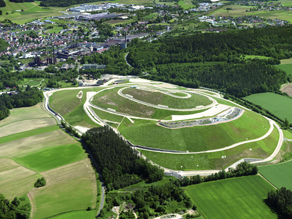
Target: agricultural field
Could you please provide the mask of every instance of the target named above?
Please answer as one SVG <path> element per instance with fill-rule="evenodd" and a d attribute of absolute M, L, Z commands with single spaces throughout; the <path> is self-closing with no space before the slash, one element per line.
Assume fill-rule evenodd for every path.
<path fill-rule="evenodd" d="M 184 9 L 196 8 L 195 7 L 195 6 L 192 2 L 192 0 L 181 0 L 183 1 L 179 1 L 178 4 L 180 6 Z"/>
<path fill-rule="evenodd" d="M 274 128 L 271 134 L 266 138 L 260 141 L 244 144 L 231 149 L 226 150 L 218 152 L 195 154 L 178 154 L 160 153 L 149 151 L 143 150 L 139 150 L 140 152 L 155 163 L 163 167 L 175 170 L 182 170 L 186 171 L 191 170 L 199 170 L 218 169 L 222 169 L 226 168 L 230 165 L 242 158 L 266 158 L 272 154 L 276 147 L 279 139 L 279 135 L 278 130 Z M 289 150 L 292 151 L 292 146 Z"/>
<path fill-rule="evenodd" d="M 220 219 L 232 219 L 236 218 L 241 219 L 251 218 L 255 219 L 257 218 L 274 219 L 278 218 L 276 214 L 272 212 L 268 206 L 264 202 L 264 200 L 267 196 L 268 192 L 274 189 L 271 185 L 259 176 L 255 175 L 256 176 L 249 176 L 234 178 L 203 183 L 186 187 L 186 191 L 192 199 L 197 207 L 199 212 L 207 219 L 211 219 L 215 218 Z"/>
<path fill-rule="evenodd" d="M 12 109 L 9 117 L 0 122 L 1 137 L 0 138 L 0 192 L 11 200 L 16 196 L 19 197 L 27 195 L 32 202 L 31 218 L 45 218 L 75 210 L 85 211 L 89 207 L 95 209 L 97 197 L 97 186 L 96 175 L 86 154 L 80 143 L 75 140 L 59 128 L 56 124 L 55 120 L 46 113 L 40 103 L 35 106 L 26 108 Z M 46 178 L 47 185 L 37 189 L 33 187 L 37 179 L 42 177 Z M 97 212 L 92 211 L 91 216 Z"/>
<path fill-rule="evenodd" d="M 155 121 L 137 120 L 133 123 L 126 124 L 128 120 L 124 120 L 122 125 L 120 125 L 119 130 L 123 136 L 134 144 L 150 147 L 173 150 L 194 152 L 215 149 L 224 147 L 249 139 L 255 139 L 261 137 L 269 130 L 270 126 L 267 120 L 263 117 L 255 113 L 246 110 L 241 117 L 233 121 L 228 122 L 215 125 L 199 126 L 190 127 L 175 129 L 170 129 L 163 127 L 157 125 Z"/>
<path fill-rule="evenodd" d="M 14 23 L 23 24 L 27 22 L 33 21 L 33 20 L 41 18 L 54 16 L 61 15 L 60 11 L 65 11 L 66 9 L 67 8 L 57 7 L 51 7 L 47 8 L 41 7 L 39 5 L 40 1 L 30 2 L 18 3 L 10 2 L 9 0 L 5 0 L 6 6 L 7 7 L 1 7 L 0 10 L 4 11 L 2 16 L 0 16 L 0 20 L 9 19 L 13 21 Z M 20 12 L 15 12 L 13 11 L 17 10 L 21 10 L 25 10 Z M 7 12 L 10 14 L 6 15 L 6 13 Z M 11 12 L 14 12 L 13 15 Z"/>
<path fill-rule="evenodd" d="M 292 12 L 290 11 L 282 11 L 284 10 L 278 11 L 249 11 L 250 8 L 252 8 L 252 6 L 246 6 L 232 5 L 228 5 L 221 8 L 219 9 L 211 12 L 210 15 L 213 14 L 217 17 L 218 16 L 230 16 L 234 17 L 245 16 L 245 15 L 250 16 L 250 15 L 255 16 L 259 16 L 268 19 L 268 18 L 273 19 L 278 19 L 287 20 L 288 22 L 292 22 Z M 233 10 L 226 10 L 226 8 L 233 8 Z M 246 11 L 247 9 L 248 11 L 248 12 Z"/>
<path fill-rule="evenodd" d="M 279 189 L 282 187 L 286 187 L 288 189 L 292 190 L 291 179 L 292 181 L 292 175 L 291 170 L 292 166 L 292 162 L 291 160 L 283 163 L 269 165 L 263 166 L 261 166 L 257 169 L 259 169 L 259 173 L 262 175 L 270 182 Z"/>
<path fill-rule="evenodd" d="M 252 55 L 245 55 L 245 59 L 256 59 L 254 58 L 263 59 L 267 59 L 271 58 L 266 56 Z"/>
<path fill-rule="evenodd" d="M 291 109 L 292 105 L 292 99 L 289 98 L 284 96 L 272 93 L 261 93 L 257 94 L 254 94 L 243 98 L 253 103 L 261 106 L 265 109 L 269 111 L 274 114 L 280 118 L 284 120 L 286 117 L 291 123 L 292 121 L 292 114 L 291 114 L 289 109 Z"/>

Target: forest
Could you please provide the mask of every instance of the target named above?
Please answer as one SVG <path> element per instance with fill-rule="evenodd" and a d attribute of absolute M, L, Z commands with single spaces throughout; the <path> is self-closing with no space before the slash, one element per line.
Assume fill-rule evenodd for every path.
<path fill-rule="evenodd" d="M 30 201 L 27 201 L 25 197 L 17 198 L 16 196 L 11 203 L 8 199 L 5 199 L 5 196 L 1 194 L 0 195 L 0 218 L 7 219 L 28 219 L 30 216 L 31 206 L 29 202 Z"/>
<path fill-rule="evenodd" d="M 273 92 L 279 89 L 280 85 L 291 79 L 283 71 L 279 70 L 272 66 L 280 63 L 279 59 L 286 59 L 292 57 L 292 45 L 289 43 L 292 39 L 292 27 L 288 26 L 281 27 L 270 27 L 258 29 L 254 28 L 243 30 L 231 30 L 220 33 L 206 33 L 202 34 L 198 33 L 190 35 L 176 37 L 162 38 L 151 43 L 136 39 L 129 43 L 128 48 L 129 54 L 126 59 L 132 66 L 150 73 L 149 79 L 159 80 L 192 87 L 204 86 L 220 90 L 235 96 L 240 97 L 255 93 L 269 91 Z M 258 55 L 270 57 L 266 60 L 253 59 L 253 60 L 245 58 L 245 55 Z"/>
<path fill-rule="evenodd" d="M 4 49 L 5 51 L 8 46 L 8 44 L 5 40 L 1 39 L 0 40 L 0 52 L 4 51 Z M 6 5 L 4 1 L 4 4 L 2 3 L 1 2 L 2 1 L 4 0 L 0 0 L 0 4 L 0 7 L 5 7 Z M 5 5 L 3 6 L 1 6 L 1 5 Z"/>
<path fill-rule="evenodd" d="M 196 209 L 191 200 L 186 194 L 182 188 L 178 184 L 171 180 L 169 182 L 163 185 L 157 186 L 152 186 L 145 190 L 138 190 L 132 193 L 128 194 L 123 194 L 111 193 L 106 196 L 106 204 L 102 210 L 100 215 L 103 219 L 106 211 L 110 211 L 113 206 L 118 206 L 124 202 L 134 204 L 135 208 L 134 208 L 139 218 L 146 219 L 155 216 L 164 215 L 162 214 L 184 211 L 191 208 Z"/>
<path fill-rule="evenodd" d="M 26 91 L 22 91 L 21 89 L 18 89 L 18 94 L 13 95 L 9 95 L 5 93 L 1 94 L 0 97 L 0 120 L 1 120 L 9 116 L 10 112 L 10 109 L 22 107 L 26 107 L 35 105 L 43 100 L 43 96 L 42 91 L 35 87 L 34 88 L 30 88 L 30 86 L 27 86 Z"/>
<path fill-rule="evenodd" d="M 285 187 L 281 187 L 283 188 L 277 190 L 273 190 L 267 194 L 269 195 L 265 201 L 268 206 L 272 209 L 277 212 L 280 217 L 278 218 L 292 218 L 292 192 L 291 190 L 287 190 Z"/>
<path fill-rule="evenodd" d="M 108 190 L 118 189 L 140 182 L 144 180 L 148 183 L 158 181 L 162 179 L 164 174 L 164 170 L 160 169 L 156 166 L 152 165 L 143 159 L 139 157 L 138 152 L 134 150 L 119 136 L 109 127 L 105 126 L 91 129 L 82 135 L 82 139 L 86 144 L 91 152 L 101 171 L 106 185 Z"/>

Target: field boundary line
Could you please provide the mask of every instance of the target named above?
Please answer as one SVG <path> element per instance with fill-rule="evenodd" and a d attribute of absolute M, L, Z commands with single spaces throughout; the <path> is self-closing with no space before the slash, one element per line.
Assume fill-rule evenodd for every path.
<path fill-rule="evenodd" d="M 258 175 L 271 185 L 271 186 L 277 190 L 278 188 L 269 181 L 262 175 L 260 173 L 256 174 Z"/>
<path fill-rule="evenodd" d="M 119 127 L 122 123 L 125 117 L 123 117 L 122 121 L 120 123 L 117 128 L 117 131 Z"/>

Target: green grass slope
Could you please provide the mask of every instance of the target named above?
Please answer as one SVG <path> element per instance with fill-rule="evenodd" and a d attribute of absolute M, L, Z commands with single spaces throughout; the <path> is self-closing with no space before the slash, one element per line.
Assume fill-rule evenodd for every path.
<path fill-rule="evenodd" d="M 279 135 L 278 130 L 274 128 L 271 134 L 266 138 L 260 141 L 250 143 L 241 145 L 234 148 L 218 152 L 198 154 L 176 154 L 160 153 L 142 150 L 140 152 L 155 163 L 163 167 L 175 170 L 197 170 L 220 169 L 226 168 L 230 165 L 242 158 L 266 158 L 272 154 L 276 147 L 279 139 Z"/>
<path fill-rule="evenodd" d="M 120 86 L 119 88 L 115 88 L 110 90 L 105 90 L 94 96 L 92 103 L 97 106 L 101 107 L 105 109 L 110 108 L 115 110 L 118 112 L 123 113 L 134 116 L 146 118 L 163 119 L 167 118 L 170 119 L 169 116 L 174 115 L 184 115 L 197 113 L 205 111 L 206 110 L 190 111 L 173 111 L 155 108 L 141 104 L 138 103 L 130 100 L 126 98 L 124 98 L 117 94 L 118 90 L 122 88 Z"/>
<path fill-rule="evenodd" d="M 98 125 L 91 120 L 83 109 L 83 104 L 85 103 L 86 99 L 86 93 L 89 91 L 97 91 L 103 88 L 92 88 L 90 89 L 86 89 L 66 90 L 55 92 L 50 98 L 50 106 L 53 110 L 57 112 L 63 116 L 67 122 L 74 126 L 80 125 L 85 127 L 92 128 L 98 126 Z M 82 90 L 83 94 L 82 98 L 77 98 L 77 94 Z"/>
<path fill-rule="evenodd" d="M 244 219 L 248 218 L 259 219 L 265 218 L 266 219 L 276 219 L 277 215 L 271 211 L 269 207 L 264 203 L 264 199 L 267 197 L 267 193 L 274 188 L 259 176 L 249 176 L 208 182 L 190 186 L 185 189 L 195 203 L 199 211 L 203 214 L 206 219 L 235 219 Z"/>
<path fill-rule="evenodd" d="M 138 123 L 130 124 L 125 128 L 124 124 L 119 130 L 123 136 L 134 144 L 157 148 L 174 150 L 195 152 L 221 148 L 232 144 L 250 139 L 255 139 L 264 135 L 270 127 L 268 121 L 263 117 L 251 111 L 245 111 L 241 117 L 233 121 L 215 125 L 199 126 L 176 129 L 170 129 L 159 126 L 150 121 L 142 124 Z"/>
<path fill-rule="evenodd" d="M 292 99 L 289 98 L 284 96 L 272 93 L 261 93 L 257 94 L 253 94 L 244 98 L 245 99 L 251 102 L 261 106 L 265 109 L 269 111 L 277 116 L 282 119 L 283 119 L 287 118 L 291 123 L 292 119 L 291 109 L 292 107 Z"/>
<path fill-rule="evenodd" d="M 201 105 L 205 106 L 211 104 L 212 102 L 211 100 L 204 96 L 195 94 L 191 94 L 191 98 L 177 98 L 164 94 L 160 92 L 154 92 L 146 91 L 138 89 L 129 88 L 124 90 L 123 89 L 123 94 L 128 94 L 132 96 L 136 99 L 142 101 L 156 105 L 165 105 L 169 107 L 170 108 L 183 109 L 194 108 Z"/>
<path fill-rule="evenodd" d="M 291 173 L 292 165 L 292 161 L 288 161 L 288 162 L 270 165 L 264 166 L 260 166 L 259 169 L 259 173 L 261 174 L 269 181 L 278 188 L 285 187 L 288 189 L 292 190 L 292 186 L 291 182 L 292 178 L 292 171 Z"/>

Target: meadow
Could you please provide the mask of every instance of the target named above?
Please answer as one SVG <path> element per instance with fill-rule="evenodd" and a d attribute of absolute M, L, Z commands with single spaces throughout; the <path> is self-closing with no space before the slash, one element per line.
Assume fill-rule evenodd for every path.
<path fill-rule="evenodd" d="M 156 148 L 173 150 L 194 152 L 215 149 L 225 147 L 242 141 L 259 138 L 265 134 L 270 128 L 268 121 L 263 117 L 251 111 L 245 111 L 243 115 L 239 118 L 230 122 L 223 123 L 215 125 L 198 126 L 175 129 L 169 129 L 156 125 L 156 122 L 148 121 L 141 122 L 136 120 L 135 123 L 122 124 L 119 130 L 123 136 L 134 144 Z M 125 119 L 123 123 L 128 122 Z"/>
<path fill-rule="evenodd" d="M 207 153 L 197 154 L 178 154 L 160 153 L 143 150 L 139 150 L 140 152 L 155 163 L 163 167 L 175 170 L 199 170 L 218 169 L 222 169 L 226 168 L 235 162 L 243 158 L 266 158 L 273 153 L 277 145 L 279 137 L 278 131 L 275 128 L 270 135 L 266 138 L 260 141 L 244 144 L 231 149 L 226 150 L 218 152 Z"/>
<path fill-rule="evenodd" d="M 75 211 L 71 212 L 59 215 L 60 216 L 52 217 L 55 219 L 81 219 L 79 218 L 86 219 L 91 219 L 95 217 L 96 216 L 96 212 L 94 211 Z"/>
<path fill-rule="evenodd" d="M 47 182 L 47 185 L 38 189 L 34 189 L 29 192 L 29 194 L 32 198 L 32 203 L 35 207 L 33 212 L 34 218 L 45 218 L 67 212 L 79 210 L 84 210 L 90 207 L 94 208 L 96 204 L 97 191 L 96 186 L 95 173 L 91 166 L 90 161 L 86 159 L 71 164 L 50 170 L 42 173 L 45 178 Z"/>
<path fill-rule="evenodd" d="M 121 122 L 123 118 L 122 116 L 117 115 L 106 112 L 92 107 L 92 109 L 96 114 L 99 118 L 106 120 L 107 120 L 115 122 Z"/>
<path fill-rule="evenodd" d="M 269 93 L 265 93 L 253 94 L 243 98 L 253 103 L 261 106 L 265 109 L 276 115 L 278 117 L 284 120 L 286 117 L 291 123 L 292 121 L 292 114 L 291 114 L 289 109 L 291 109 L 292 107 L 292 99 L 289 98 L 284 96 L 267 92 Z"/>
<path fill-rule="evenodd" d="M 97 91 L 103 88 L 91 88 L 89 89 L 85 89 L 67 90 L 56 92 L 51 96 L 50 97 L 50 107 L 64 117 L 67 122 L 74 126 L 78 126 L 77 125 L 90 128 L 97 127 L 98 125 L 91 120 L 83 109 L 83 104 L 85 103 L 86 99 L 86 93 L 89 91 Z M 81 91 L 79 90 L 83 90 L 83 94 L 82 98 L 77 98 L 77 94 Z"/>
<path fill-rule="evenodd" d="M 274 188 L 259 176 L 255 176 L 248 176 L 228 179 L 202 183 L 201 184 L 189 186 L 185 188 L 186 191 L 205 218 L 210 219 L 216 218 L 217 219 L 235 219 L 233 218 L 242 219 L 251 218 L 255 219 L 257 218 L 274 219 L 278 218 L 276 214 L 272 212 L 268 206 L 264 203 L 264 199 L 267 197 L 267 193 Z"/>
<path fill-rule="evenodd" d="M 12 160 L 7 158 L 0 158 L 0 194 L 2 194 L 11 201 L 14 197 L 20 197 L 26 194 L 32 189 L 35 187 L 33 186 L 36 181 L 40 176 L 39 174 L 33 171 L 23 167 Z"/>
<path fill-rule="evenodd" d="M 163 119 L 167 118 L 172 115 L 181 115 L 197 113 L 204 111 L 208 109 L 203 110 L 191 111 L 175 111 L 160 109 L 155 108 L 138 103 L 125 98 L 121 98 L 121 96 L 117 94 L 117 91 L 122 88 L 121 87 L 113 89 L 103 91 L 93 97 L 92 103 L 97 106 L 101 107 L 105 109 L 110 108 L 114 109 L 118 112 L 124 113 L 129 115 L 141 117 L 159 119 Z"/>
<path fill-rule="evenodd" d="M 278 65 L 275 65 L 276 68 L 284 71 L 288 74 L 286 75 L 290 75 L 288 76 L 292 75 L 292 64 L 282 64 Z"/>
<path fill-rule="evenodd" d="M 209 98 L 208 98 L 204 96 L 195 94 L 191 94 L 191 98 L 177 98 L 164 94 L 160 92 L 154 92 L 146 91 L 138 89 L 126 89 L 122 91 L 123 94 L 127 94 L 131 95 L 135 99 L 156 105 L 165 105 L 169 107 L 170 108 L 183 109 L 194 108 L 198 106 L 205 106 L 213 103 L 212 102 Z"/>
<path fill-rule="evenodd" d="M 213 14 L 217 17 L 218 16 L 230 16 L 234 17 L 247 16 L 257 16 L 262 17 L 268 19 L 280 19 L 292 22 L 292 12 L 290 11 L 286 11 L 282 10 L 278 11 L 262 11 L 264 10 L 258 11 L 249 11 L 250 8 L 253 8 L 253 6 L 248 6 L 232 5 L 228 5 L 216 10 L 209 13 L 210 15 Z M 233 8 L 233 10 L 226 10 L 226 8 Z"/>
<path fill-rule="evenodd" d="M 56 33 L 56 34 L 60 32 L 63 28 L 63 27 L 54 26 L 53 28 L 46 31 L 46 33 L 50 33 L 48 34 L 52 33 Z"/>
<path fill-rule="evenodd" d="M 291 167 L 292 169 L 292 161 L 287 161 L 287 162 L 276 164 L 263 166 L 259 166 L 259 173 L 261 174 L 269 181 L 275 186 L 279 189 L 282 187 L 286 187 L 286 188 L 291 190 L 292 188 L 291 182 L 292 178 Z"/>

